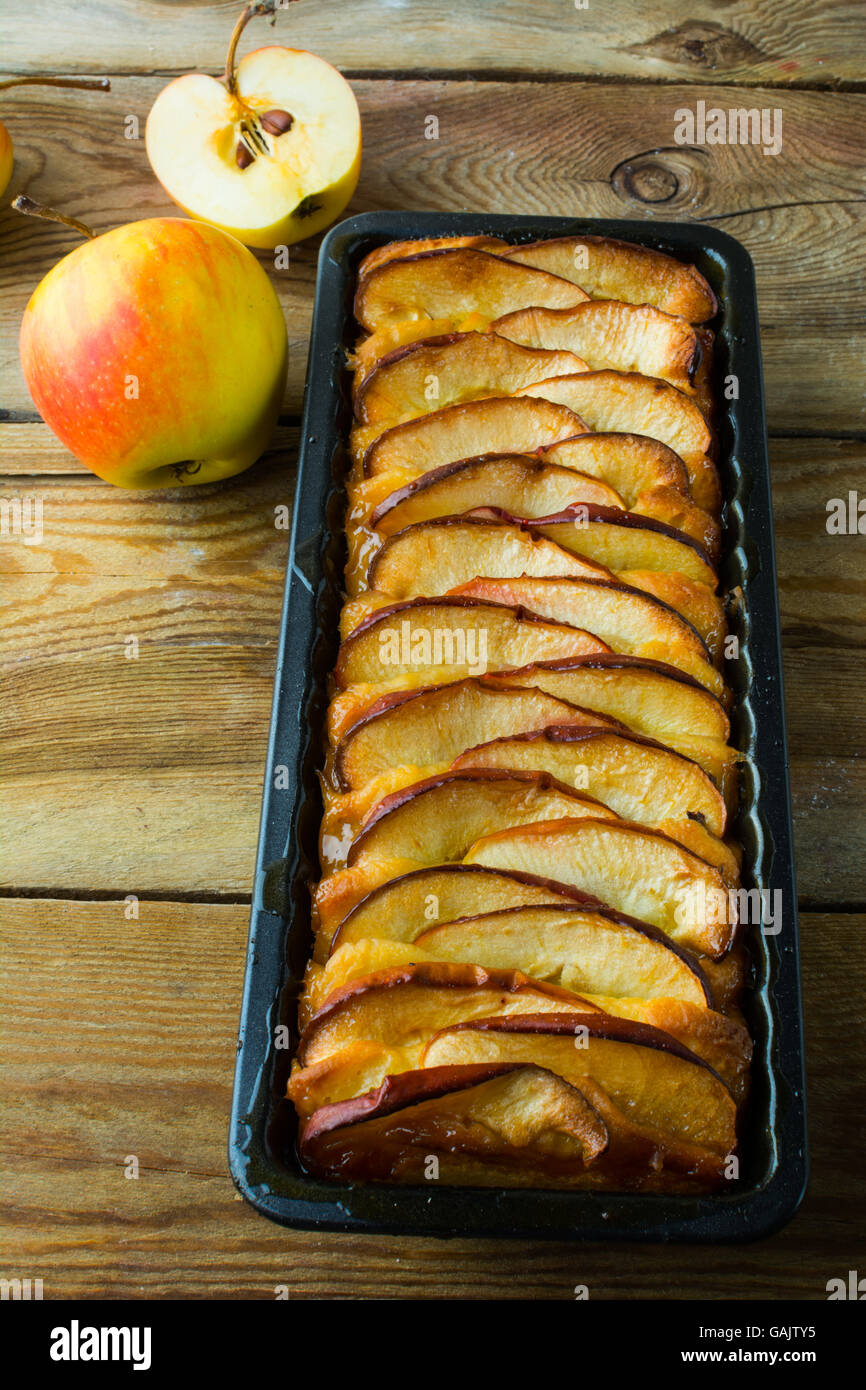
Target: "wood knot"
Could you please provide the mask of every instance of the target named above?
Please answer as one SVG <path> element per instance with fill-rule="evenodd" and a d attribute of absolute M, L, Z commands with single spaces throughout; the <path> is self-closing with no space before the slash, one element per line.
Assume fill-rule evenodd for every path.
<path fill-rule="evenodd" d="M 667 211 L 678 209 L 695 211 L 697 205 L 703 202 L 706 189 L 705 163 L 708 153 L 701 149 L 671 147 L 639 153 L 617 165 L 610 175 L 611 187 L 624 202 L 647 207 L 661 206 Z"/>
<path fill-rule="evenodd" d="M 657 34 L 648 40 L 628 46 L 625 51 L 682 66 L 698 67 L 706 71 L 746 67 L 768 60 L 768 55 L 746 38 L 718 24 L 691 20 L 687 20 L 680 25 Z"/>

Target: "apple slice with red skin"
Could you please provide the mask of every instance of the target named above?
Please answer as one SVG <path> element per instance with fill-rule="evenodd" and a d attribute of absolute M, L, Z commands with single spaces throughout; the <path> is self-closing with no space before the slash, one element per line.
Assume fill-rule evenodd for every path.
<path fill-rule="evenodd" d="M 449 772 L 412 784 L 385 797 L 372 809 L 348 851 L 347 864 L 352 867 L 390 858 L 413 860 L 421 866 L 452 862 L 464 857 L 468 849 L 481 839 L 504 827 L 568 817 L 586 817 L 601 822 L 618 820 L 615 814 L 593 798 L 576 792 L 547 774 L 491 770 Z"/>
<path fill-rule="evenodd" d="M 704 323 L 718 312 L 718 301 L 706 278 L 693 266 L 653 249 L 615 239 L 592 236 L 572 236 L 517 246 L 500 254 L 521 263 L 576 282 L 594 299 L 617 300 L 639 305 L 650 304 L 670 314 L 680 315 L 693 324 Z"/>
<path fill-rule="evenodd" d="M 560 441 L 573 440 L 586 428 L 578 416 L 566 408 L 538 399 L 499 395 L 439 409 L 391 428 L 378 436 L 361 454 L 353 448 L 355 462 L 362 462 L 362 473 L 367 477 L 400 472 L 408 480 L 451 462 L 485 455 L 516 452 L 529 454 Z M 598 476 L 589 466 L 585 471 Z"/>
<path fill-rule="evenodd" d="M 712 591 L 717 585 L 717 576 L 708 555 L 697 542 L 663 523 L 630 512 L 588 504 L 579 504 L 553 516 L 528 519 L 501 514 L 501 519 L 509 524 L 526 525 L 571 551 L 614 571 L 647 570 L 678 573 L 694 582 L 704 584 Z"/>
<path fill-rule="evenodd" d="M 607 722 L 531 687 L 510 688 L 487 683 L 483 678 L 469 678 L 463 681 L 406 692 L 393 692 L 376 702 L 339 742 L 334 755 L 334 781 L 344 793 L 362 787 L 373 778 L 402 765 L 420 766 L 449 763 L 469 746 L 552 723 L 584 726 Z"/>
<path fill-rule="evenodd" d="M 374 612 L 353 631 L 340 648 L 334 674 L 340 688 L 356 682 L 383 683 L 398 675 L 415 676 L 419 685 L 445 682 L 452 671 L 463 677 L 525 664 L 532 660 L 583 654 L 603 654 L 609 650 L 603 641 L 568 625 L 549 623 L 519 609 L 479 600 L 445 596 L 432 599 L 423 598 L 391 604 Z"/>
<path fill-rule="evenodd" d="M 461 753 L 452 763 L 453 770 L 492 767 L 511 770 L 548 772 L 560 782 L 585 791 L 625 819 L 657 827 L 667 821 L 675 822 L 691 817 L 699 818 L 713 836 L 722 837 L 727 816 L 721 792 L 697 763 L 656 742 L 634 735 L 572 726 L 552 727 L 499 737 Z"/>
<path fill-rule="evenodd" d="M 702 1004 L 671 998 L 618 998 L 608 1001 L 603 995 L 589 995 L 593 1002 L 623 1018 L 650 1025 L 668 1034 L 713 1068 L 727 1087 L 739 1107 L 747 1097 L 753 1048 L 748 1031 L 742 1023 Z"/>
<path fill-rule="evenodd" d="M 655 925 L 678 943 L 719 960 L 732 945 L 736 927 L 736 909 L 720 871 L 656 829 L 620 821 L 585 818 L 523 824 L 494 832 L 474 843 L 463 857 L 463 862 L 533 873 L 582 888 L 616 909 Z"/>
<path fill-rule="evenodd" d="M 608 1130 L 597 1112 L 577 1089 L 542 1067 L 498 1065 L 420 1069 L 386 1077 L 376 1090 L 320 1108 L 303 1127 L 298 1145 L 302 1165 L 315 1176 L 327 1179 L 424 1183 L 431 1155 L 437 1155 L 439 1179 L 466 1186 L 574 1185 L 604 1153 L 608 1143 Z"/>
<path fill-rule="evenodd" d="M 647 435 L 662 442 L 679 455 L 688 470 L 691 495 L 696 505 L 714 514 L 718 513 L 721 502 L 721 488 L 717 472 L 710 455 L 714 447 L 713 434 L 697 404 L 674 386 L 660 380 L 639 374 L 606 371 L 583 371 L 514 388 L 514 394 L 540 397 L 572 409 L 594 431 L 624 431 Z"/>
<path fill-rule="evenodd" d="M 579 578 L 490 580 L 481 578 L 459 587 L 456 594 L 528 609 L 548 621 L 563 622 L 590 630 L 616 652 L 655 659 L 663 656 L 667 663 L 688 674 L 719 696 L 724 695 L 724 682 L 710 662 L 708 649 L 690 624 L 668 605 L 640 590 L 613 580 L 592 580 Z"/>
<path fill-rule="evenodd" d="M 622 582 L 646 592 L 674 609 L 692 626 L 704 642 L 715 664 L 720 668 L 724 658 L 724 645 L 728 630 L 727 620 L 722 599 L 705 584 L 697 583 L 681 574 L 647 569 L 625 570 L 619 572 L 616 577 Z"/>
<path fill-rule="evenodd" d="M 389 242 L 369 252 L 363 259 L 358 268 L 358 279 L 361 280 L 373 270 L 393 259 L 401 259 L 431 251 L 463 247 L 491 251 L 495 253 L 508 250 L 508 244 L 498 238 L 478 235 L 476 236 L 462 236 L 427 238 Z"/>
<path fill-rule="evenodd" d="M 561 904 L 514 906 L 428 926 L 412 943 L 447 961 L 479 964 L 489 968 L 520 969 L 535 979 L 552 982 L 580 994 L 681 1000 L 710 1007 L 714 1000 L 705 976 L 694 954 L 676 945 L 658 929 L 610 909 Z M 340 932 L 334 946 L 344 939 Z"/>
<path fill-rule="evenodd" d="M 374 428 L 377 435 L 387 428 L 429 413 L 431 405 L 442 407 L 481 398 L 515 393 L 523 386 L 549 378 L 585 371 L 585 365 L 575 354 L 523 348 L 493 334 L 470 332 L 445 335 L 409 344 L 384 357 L 363 379 L 355 399 L 355 416 L 361 426 Z M 437 395 L 431 400 L 431 381 L 435 383 Z"/>
<path fill-rule="evenodd" d="M 538 455 L 544 462 L 558 464 L 605 480 L 615 489 L 629 508 L 636 509 L 643 495 L 670 488 L 689 498 L 689 475 L 684 463 L 674 451 L 660 441 L 649 436 L 626 432 L 595 432 L 586 430 L 571 438 L 565 438 L 538 450 Z"/>
<path fill-rule="evenodd" d="M 475 246 L 440 246 L 399 258 L 393 257 L 368 269 L 359 282 L 354 304 L 355 317 L 367 332 L 410 320 L 447 318 L 456 325 L 471 315 L 480 315 L 486 323 L 531 303 L 553 308 L 565 308 L 583 302 L 588 296 L 572 282 L 494 255 Z"/>
<path fill-rule="evenodd" d="M 634 515 L 646 517 L 666 525 L 686 536 L 705 551 L 713 565 L 717 564 L 721 553 L 721 527 L 718 521 L 706 511 L 698 507 L 688 498 L 674 488 L 661 488 L 643 493 L 632 510 Z"/>
<path fill-rule="evenodd" d="M 572 351 L 586 361 L 592 369 L 634 372 L 668 381 L 687 394 L 693 394 L 692 380 L 701 354 L 700 343 L 694 328 L 684 318 L 668 314 L 648 304 L 635 305 L 616 300 L 593 300 L 569 307 L 527 307 L 510 313 L 492 322 L 492 331 L 524 346 Z"/>
<path fill-rule="evenodd" d="M 460 461 L 445 465 L 396 488 L 373 509 L 369 522 L 384 537 L 416 522 L 463 513 L 477 507 L 494 506 L 524 516 L 546 516 L 581 502 L 613 507 L 624 505 L 617 493 L 604 482 L 567 468 L 549 464 L 529 455 L 500 455 Z"/>

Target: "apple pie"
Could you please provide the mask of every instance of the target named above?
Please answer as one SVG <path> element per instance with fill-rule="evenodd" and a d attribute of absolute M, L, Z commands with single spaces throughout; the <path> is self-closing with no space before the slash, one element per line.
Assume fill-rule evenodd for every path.
<path fill-rule="evenodd" d="M 728 830 L 738 802 L 738 754 L 730 741 L 731 694 L 724 675 L 726 616 L 718 569 L 722 545 L 712 377 L 714 292 L 696 268 L 645 247 L 589 236 L 518 245 L 479 236 L 392 243 L 375 250 L 360 264 L 354 310 L 361 332 L 350 358 L 354 415 L 347 486 L 345 599 L 327 723 L 319 881 L 312 887 L 314 946 L 299 1007 L 300 1040 L 287 1091 L 299 1115 L 299 1153 L 305 1169 L 325 1179 L 690 1193 L 720 1190 L 737 1176 L 738 1118 L 748 1095 L 751 1043 L 740 1009 L 746 959 L 738 918 L 741 849 Z"/>

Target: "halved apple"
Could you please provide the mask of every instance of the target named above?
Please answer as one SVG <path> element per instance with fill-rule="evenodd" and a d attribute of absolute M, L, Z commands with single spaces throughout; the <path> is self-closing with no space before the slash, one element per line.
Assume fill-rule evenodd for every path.
<path fill-rule="evenodd" d="M 580 373 L 586 365 L 572 353 L 527 349 L 490 333 L 467 332 L 426 339 L 400 348 L 382 360 L 365 376 L 355 399 L 355 415 L 361 426 L 372 427 L 376 436 L 386 429 L 436 409 L 485 397 L 515 394 L 519 388 L 547 377 Z"/>
<path fill-rule="evenodd" d="M 574 283 L 493 255 L 482 249 L 464 246 L 432 248 L 401 258 L 391 258 L 369 269 L 360 281 L 354 304 L 355 316 L 362 327 L 371 333 L 382 327 L 418 319 L 450 319 L 455 325 L 470 315 L 479 314 L 485 323 L 529 304 L 563 309 L 580 303 L 588 297 Z"/>
<path fill-rule="evenodd" d="M 456 594 L 514 607 L 522 607 L 549 621 L 562 622 L 588 629 L 618 652 L 657 660 L 661 659 L 692 676 L 718 696 L 724 688 L 721 679 L 709 662 L 709 654 L 703 642 L 692 627 L 670 607 L 642 591 L 612 580 L 569 578 L 477 579 L 459 587 Z"/>
<path fill-rule="evenodd" d="M 580 577 L 610 578 L 610 571 L 597 562 L 581 558 L 554 542 L 518 525 L 473 517 L 448 517 L 412 525 L 388 538 L 374 556 L 368 570 L 368 587 L 401 599 L 444 594 L 477 577 L 505 578 L 523 575 L 545 576 L 572 575 Z"/>
<path fill-rule="evenodd" d="M 713 1069 L 666 1033 L 647 1024 L 602 1014 L 528 1014 L 483 1018 L 454 1025 L 431 1040 L 424 1051 L 423 1064 L 430 1067 L 512 1061 L 535 1062 L 580 1087 L 593 1081 L 634 1123 L 650 1131 L 693 1145 L 702 1146 L 723 1157 L 736 1148 L 736 1107 L 731 1094 Z"/>
<path fill-rule="evenodd" d="M 492 767 L 511 770 L 550 772 L 559 782 L 595 797 L 625 819 L 654 826 L 693 817 L 700 818 L 712 835 L 720 837 L 724 833 L 726 817 L 724 801 L 718 788 L 696 763 L 652 740 L 605 730 L 581 728 L 575 724 L 501 736 L 459 754 L 451 765 L 456 770 Z"/>
<path fill-rule="evenodd" d="M 493 332 L 528 347 L 566 350 L 576 353 L 595 370 L 609 369 L 637 373 L 667 381 L 689 394 L 693 394 L 692 378 L 702 352 L 695 329 L 683 317 L 673 316 L 645 303 L 639 305 L 613 300 L 591 300 L 572 307 L 536 307 L 522 308 L 495 320 L 491 326 Z"/>
<path fill-rule="evenodd" d="M 466 247 L 496 252 L 508 250 L 508 244 L 498 238 L 479 235 L 469 236 L 438 237 L 388 242 L 368 253 L 362 260 L 358 268 L 358 279 L 362 279 L 373 270 L 393 259 L 400 259 L 425 252 L 457 247 Z"/>
<path fill-rule="evenodd" d="M 394 692 L 377 701 L 343 737 L 335 750 L 333 766 L 336 785 L 344 791 L 362 787 L 371 779 L 399 765 L 448 764 L 465 749 L 510 734 L 554 723 L 588 725 L 608 722 L 531 687 L 510 688 L 491 684 L 477 677 L 409 692 Z"/>
<path fill-rule="evenodd" d="M 523 1186 L 535 1184 L 569 1186 L 580 1183 L 608 1146 L 607 1126 L 580 1091 L 552 1073 L 536 1066 L 493 1065 L 429 1068 L 386 1077 L 377 1090 L 320 1108 L 302 1129 L 298 1151 L 304 1167 L 319 1178 L 422 1183 L 429 1174 L 431 1154 L 437 1156 L 439 1179 L 465 1186 Z"/>
<path fill-rule="evenodd" d="M 650 304 L 668 313 L 681 315 L 692 323 L 702 323 L 714 316 L 718 309 L 718 301 L 708 282 L 695 267 L 653 249 L 609 238 L 590 236 L 572 236 L 517 246 L 501 254 L 520 263 L 572 280 L 583 287 L 594 299 L 620 300 L 639 305 Z"/>
<path fill-rule="evenodd" d="M 494 832 L 475 843 L 463 857 L 465 862 L 533 873 L 582 888 L 618 910 L 659 927 L 675 941 L 717 959 L 724 955 L 732 943 L 736 926 L 736 906 L 719 871 L 665 835 L 654 830 L 620 821 L 587 818 L 525 824 Z"/>
<path fill-rule="evenodd" d="M 412 784 L 386 797 L 373 808 L 348 851 L 347 864 L 351 867 L 388 859 L 412 860 L 420 866 L 453 862 L 463 858 L 473 844 L 505 827 L 525 825 L 529 822 L 586 817 L 600 823 L 618 820 L 615 814 L 592 797 L 580 794 L 545 773 L 491 770 L 450 772 Z"/>
<path fill-rule="evenodd" d="M 633 433 L 613 432 L 594 432 L 587 430 L 572 438 L 562 439 L 539 450 L 539 456 L 545 463 L 553 463 L 604 479 L 614 488 L 629 508 L 636 508 L 642 496 L 662 488 L 671 488 L 689 497 L 689 476 L 685 465 L 675 452 L 659 440 Z"/>
<path fill-rule="evenodd" d="M 489 454 L 530 453 L 559 441 L 571 440 L 587 428 L 579 418 L 565 407 L 535 398 L 518 398 L 501 395 L 438 409 L 385 431 L 359 455 L 357 448 L 352 452 L 356 462 L 363 460 L 363 472 L 368 478 L 384 473 L 401 473 L 408 480 L 448 463 Z M 598 476 L 591 467 L 584 470 Z"/>
<path fill-rule="evenodd" d="M 581 502 L 613 507 L 625 506 L 618 494 L 606 483 L 568 468 L 545 463 L 529 455 L 499 455 L 454 462 L 422 475 L 395 489 L 372 510 L 370 522 L 383 537 L 417 522 L 463 513 L 482 506 L 500 507 L 511 513 L 528 517 L 547 515 Z"/>
<path fill-rule="evenodd" d="M 639 374 L 606 371 L 582 371 L 550 380 L 541 380 L 513 390 L 515 394 L 543 398 L 571 409 L 594 431 L 628 431 L 649 436 L 662 442 L 679 455 L 688 470 L 691 495 L 698 507 L 716 514 L 721 504 L 721 488 L 716 468 L 708 454 L 713 446 L 713 436 L 702 413 L 693 400 L 667 382 Z"/>
<path fill-rule="evenodd" d="M 683 1000 L 704 1006 L 713 1002 L 710 989 L 695 956 L 679 947 L 657 929 L 607 909 L 590 910 L 579 906 L 524 905 L 496 910 L 430 926 L 416 937 L 414 944 L 446 961 L 480 964 L 489 968 L 520 969 L 533 978 L 554 983 L 580 994 Z"/>
<path fill-rule="evenodd" d="M 392 604 L 371 614 L 341 645 L 335 669 L 336 683 L 343 687 L 355 682 L 382 683 L 398 676 L 416 677 L 416 686 L 463 678 L 526 664 L 530 661 L 561 656 L 607 652 L 604 641 L 564 624 L 548 623 L 518 609 L 457 596 L 428 599 L 424 598 Z"/>

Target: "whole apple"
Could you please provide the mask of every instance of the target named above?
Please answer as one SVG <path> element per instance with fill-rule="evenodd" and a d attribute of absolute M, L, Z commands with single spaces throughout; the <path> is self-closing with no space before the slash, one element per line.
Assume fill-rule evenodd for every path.
<path fill-rule="evenodd" d="M 131 223 L 89 240 L 60 261 L 39 284 L 25 311 L 20 334 L 21 363 L 31 395 L 43 419 L 73 454 L 102 479 L 126 488 L 154 488 L 215 482 L 247 469 L 267 447 L 281 406 L 288 361 L 286 326 L 277 296 L 266 274 L 249 250 L 228 234 L 207 225 L 178 218 L 156 218 Z"/>

